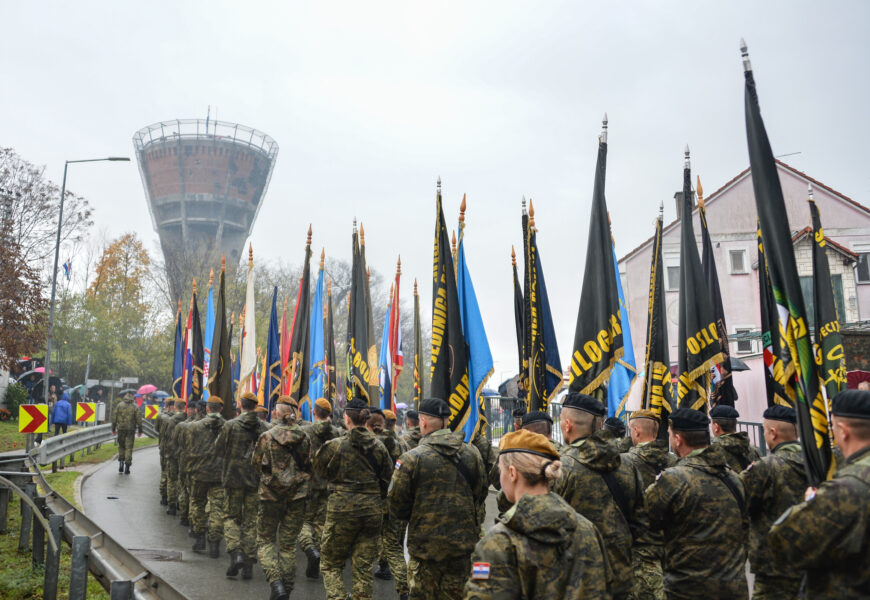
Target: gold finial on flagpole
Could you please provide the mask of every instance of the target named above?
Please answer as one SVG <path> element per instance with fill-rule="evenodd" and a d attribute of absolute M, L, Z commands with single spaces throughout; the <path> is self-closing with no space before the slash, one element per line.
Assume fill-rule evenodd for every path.
<path fill-rule="evenodd" d="M 415 277 L 414 282 L 414 295 L 417 296 L 418 294 L 417 284 L 417 280 Z"/>
<path fill-rule="evenodd" d="M 457 242 L 456 233 L 454 229 L 452 232 L 451 247 L 452 245 L 452 253 L 455 255 L 457 251 Z"/>
<path fill-rule="evenodd" d="M 325 258 L 325 249 L 322 249 L 320 260 L 320 267 L 319 265 L 320 270 L 324 270 Z"/>
<path fill-rule="evenodd" d="M 332 295 L 332 281 L 331 277 L 328 277 L 327 286 L 327 295 L 331 297 Z"/>
<path fill-rule="evenodd" d="M 221 263 L 221 271 L 225 273 L 226 269 L 226 260 L 225 253 L 222 252 Z"/>
<path fill-rule="evenodd" d="M 535 212 L 533 204 L 533 201 L 530 197 L 529 202 L 529 208 L 528 212 L 529 220 L 529 225 L 530 229 L 535 229 Z"/>
<path fill-rule="evenodd" d="M 370 267 L 367 267 L 367 279 L 369 279 L 370 281 L 371 275 L 371 271 Z"/>
<path fill-rule="evenodd" d="M 363 224 L 361 221 L 359 224 L 359 229 L 360 245 L 363 246 L 365 245 L 365 234 Z"/>
<path fill-rule="evenodd" d="M 213 283 L 214 275 L 214 271 L 213 267 L 210 271 L 209 280 L 209 287 L 211 287 Z"/>
<path fill-rule="evenodd" d="M 699 208 L 704 209 L 705 208 L 703 190 L 701 183 L 700 177 L 696 175 L 696 191 L 698 202 Z"/>
<path fill-rule="evenodd" d="M 182 299 L 178 298 L 177 303 L 177 308 L 179 315 L 181 311 L 181 300 Z"/>
<path fill-rule="evenodd" d="M 306 244 L 309 246 L 311 245 L 312 233 L 312 226 L 310 223 L 309 226 L 307 233 L 307 240 Z"/>
<path fill-rule="evenodd" d="M 252 243 L 249 242 L 249 261 L 248 265 L 249 267 L 253 267 L 253 256 Z"/>
<path fill-rule="evenodd" d="M 401 257 L 399 254 L 397 262 L 397 275 L 401 275 Z"/>
<path fill-rule="evenodd" d="M 193 295 L 195 295 L 197 286 L 196 284 L 196 280 L 195 276 L 192 280 L 192 289 Z"/>
<path fill-rule="evenodd" d="M 463 197 L 460 205 L 460 209 L 459 220 L 460 224 L 464 224 L 465 220 L 465 214 L 467 206 L 466 199 L 466 195 L 464 192 Z"/>
<path fill-rule="evenodd" d="M 516 255 L 515 250 L 513 245 L 512 244 L 511 254 L 512 262 L 512 266 L 514 266 L 514 268 L 517 264 L 516 259 Z"/>

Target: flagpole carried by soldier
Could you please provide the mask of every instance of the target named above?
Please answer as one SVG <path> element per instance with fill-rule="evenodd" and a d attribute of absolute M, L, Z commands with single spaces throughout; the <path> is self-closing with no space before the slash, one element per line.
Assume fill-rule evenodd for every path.
<path fill-rule="evenodd" d="M 134 389 L 125 389 L 120 392 L 121 400 L 114 408 L 112 416 L 112 434 L 117 435 L 119 467 L 117 472 L 129 475 L 135 438 L 136 435 L 141 436 L 142 432 L 142 415 L 138 408 L 133 402 Z"/>
<path fill-rule="evenodd" d="M 206 403 L 207 416 L 189 426 L 190 450 L 190 472 L 192 483 L 190 502 L 190 517 L 196 540 L 192 549 L 197 552 L 205 552 L 207 546 L 209 558 L 218 558 L 220 542 L 223 536 L 223 509 L 225 501 L 225 493 L 221 483 L 221 476 L 223 469 L 223 457 L 215 450 L 215 441 L 224 427 L 225 421 L 222 416 L 223 401 L 218 395 L 210 395 Z"/>

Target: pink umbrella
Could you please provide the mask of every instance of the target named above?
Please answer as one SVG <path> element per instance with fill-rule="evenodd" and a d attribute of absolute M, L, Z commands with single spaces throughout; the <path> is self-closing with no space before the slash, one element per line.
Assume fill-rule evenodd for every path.
<path fill-rule="evenodd" d="M 157 387 L 151 384 L 147 384 L 142 386 L 138 389 L 138 394 L 144 395 L 149 394 L 156 391 Z"/>
<path fill-rule="evenodd" d="M 43 367 L 36 367 L 38 368 L 34 369 L 34 372 L 39 373 L 43 373 L 45 372 L 45 368 Z"/>

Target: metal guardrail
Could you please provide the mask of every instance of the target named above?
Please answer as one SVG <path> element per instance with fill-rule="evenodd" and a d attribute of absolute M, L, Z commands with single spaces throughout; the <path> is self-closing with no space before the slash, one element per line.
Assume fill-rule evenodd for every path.
<path fill-rule="evenodd" d="M 34 452 L 33 458 L 38 465 L 48 465 L 78 451 L 81 451 L 101 443 L 112 441 L 111 424 L 103 424 L 92 427 L 85 427 L 76 431 L 44 439 L 42 443 Z"/>

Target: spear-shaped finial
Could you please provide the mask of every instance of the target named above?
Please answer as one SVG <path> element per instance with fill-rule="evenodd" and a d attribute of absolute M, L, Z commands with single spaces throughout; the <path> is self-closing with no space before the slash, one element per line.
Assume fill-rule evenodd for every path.
<path fill-rule="evenodd" d="M 192 290 L 194 295 L 196 294 L 196 290 L 197 286 L 196 283 L 196 279 L 195 276 L 192 280 Z"/>
<path fill-rule="evenodd" d="M 253 256 L 252 243 L 249 242 L 249 261 L 248 265 L 249 267 L 253 267 Z"/>
<path fill-rule="evenodd" d="M 514 268 L 517 264 L 516 259 L 516 255 L 515 250 L 513 244 L 512 246 L 511 252 L 512 266 L 514 266 Z"/>
<path fill-rule="evenodd" d="M 691 168 L 690 157 L 690 150 L 688 144 L 686 144 L 684 152 L 684 168 L 689 169 Z"/>
<path fill-rule="evenodd" d="M 608 123 L 608 117 L 605 111 L 602 121 L 602 128 L 601 133 L 599 137 L 599 142 L 605 144 L 607 143 Z"/>
<path fill-rule="evenodd" d="M 225 273 L 226 269 L 226 260 L 225 253 L 222 252 L 221 263 L 221 271 Z"/>
<path fill-rule="evenodd" d="M 466 194 L 463 194 L 463 198 L 460 205 L 459 223 L 464 224 L 465 218 L 465 213 L 467 205 L 466 202 Z"/>
<path fill-rule="evenodd" d="M 416 277 L 414 280 L 414 295 L 417 296 L 418 294 L 418 286 Z"/>
<path fill-rule="evenodd" d="M 327 294 L 328 296 L 332 296 L 332 281 L 331 277 L 328 277 L 327 284 Z"/>
<path fill-rule="evenodd" d="M 701 181 L 699 175 L 696 178 L 696 192 L 698 200 L 698 204 L 701 209 L 703 209 L 705 205 L 704 204 L 703 187 L 702 189 Z"/>
<path fill-rule="evenodd" d="M 312 233 L 312 227 L 310 223 L 309 226 L 307 233 L 307 240 L 306 245 L 310 246 L 311 245 Z"/>
<path fill-rule="evenodd" d="M 360 245 L 363 246 L 365 245 L 365 234 L 363 224 L 364 223 L 360 222 L 359 227 Z"/>
<path fill-rule="evenodd" d="M 325 249 L 322 249 L 320 260 L 320 267 L 319 265 L 320 270 L 324 270 L 325 258 Z"/>
<path fill-rule="evenodd" d="M 535 228 L 535 213 L 532 199 L 529 199 L 529 210 L 528 214 L 529 218 L 529 228 Z"/>
<path fill-rule="evenodd" d="M 808 184 L 808 197 L 809 201 L 814 201 L 814 192 L 812 184 Z"/>
<path fill-rule="evenodd" d="M 348 312 L 349 310 L 351 298 L 351 294 L 350 291 L 347 291 L 346 296 L 346 303 L 348 307 Z"/>
<path fill-rule="evenodd" d="M 397 262 L 397 275 L 401 275 L 401 257 L 399 254 Z"/>
<path fill-rule="evenodd" d="M 392 299 L 394 293 L 394 289 L 395 285 L 394 282 L 391 282 L 391 286 L 389 296 L 390 299 Z"/>
<path fill-rule="evenodd" d="M 210 271 L 209 280 L 209 287 L 211 287 L 213 283 L 214 277 L 214 271 L 213 267 Z"/>
<path fill-rule="evenodd" d="M 230 322 L 231 324 L 235 322 L 235 315 L 234 311 L 231 311 L 231 315 Z"/>
<path fill-rule="evenodd" d="M 527 214 L 526 203 L 526 199 L 524 195 L 522 198 L 521 207 L 522 205 L 522 214 L 525 215 Z"/>
<path fill-rule="evenodd" d="M 748 72 L 752 70 L 751 63 L 749 57 L 747 44 L 741 36 L 740 43 L 740 47 L 741 55 L 745 72 Z"/>
<path fill-rule="evenodd" d="M 177 308 L 179 314 L 181 311 L 181 300 L 180 297 L 177 301 Z"/>
<path fill-rule="evenodd" d="M 452 237 L 451 241 L 452 249 L 453 254 L 455 255 L 457 250 L 457 242 L 456 233 L 454 229 L 452 232 Z"/>
<path fill-rule="evenodd" d="M 285 314 L 286 312 L 288 301 L 286 297 L 284 299 L 284 305 L 283 307 L 284 309 Z"/>

